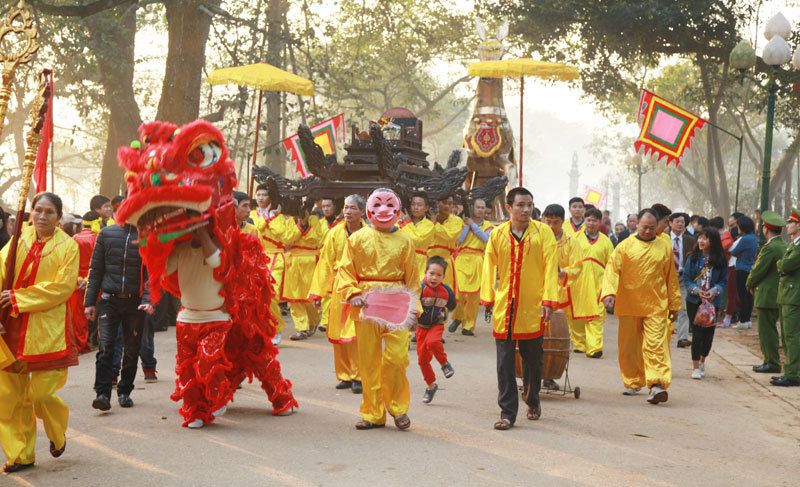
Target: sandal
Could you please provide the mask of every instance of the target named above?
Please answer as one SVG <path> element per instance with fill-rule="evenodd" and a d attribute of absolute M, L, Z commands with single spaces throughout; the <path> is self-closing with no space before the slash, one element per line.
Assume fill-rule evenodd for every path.
<path fill-rule="evenodd" d="M 53 457 L 57 458 L 61 456 L 65 450 L 66 446 L 66 436 L 65 438 L 64 444 L 60 449 L 56 449 L 54 444 L 51 440 L 49 449 L 50 453 Z"/>
<path fill-rule="evenodd" d="M 408 418 L 407 414 L 403 414 L 394 418 L 394 421 L 397 428 L 401 430 L 404 430 L 409 428 L 411 424 L 410 418 Z"/>
<path fill-rule="evenodd" d="M 3 473 L 12 473 L 34 467 L 34 462 L 32 462 L 28 464 L 22 464 L 16 463 L 12 465 L 7 465 L 7 464 L 3 466 Z"/>
<path fill-rule="evenodd" d="M 513 424 L 509 419 L 505 418 L 502 418 L 494 424 L 494 429 L 499 430 L 509 430 L 513 425 Z"/>
<path fill-rule="evenodd" d="M 541 407 L 542 406 L 538 405 L 533 407 L 529 406 L 528 405 L 527 412 L 527 419 L 530 420 L 538 420 L 541 416 L 542 410 L 541 412 Z"/>
<path fill-rule="evenodd" d="M 355 426 L 357 430 L 365 430 L 377 428 L 381 428 L 385 427 L 385 424 L 376 424 L 366 420 L 361 420 L 363 421 L 358 422 Z"/>

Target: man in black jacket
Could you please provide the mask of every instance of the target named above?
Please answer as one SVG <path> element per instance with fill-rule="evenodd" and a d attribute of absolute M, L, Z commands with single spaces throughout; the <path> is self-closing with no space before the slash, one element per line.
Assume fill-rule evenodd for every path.
<path fill-rule="evenodd" d="M 103 411 L 110 409 L 113 355 L 120 322 L 122 326 L 124 348 L 121 375 L 117 390 L 120 407 L 133 407 L 133 402 L 129 395 L 133 389 L 146 313 L 152 314 L 153 309 L 149 302 L 149 287 L 147 283 L 147 274 L 139 254 L 137 229 L 131 225 L 120 226 L 115 224 L 102 229 L 98 235 L 92 256 L 88 287 L 85 299 L 85 312 L 90 321 L 98 317 L 100 342 L 96 363 L 95 391 L 97 395 L 92 404 L 93 408 Z"/>

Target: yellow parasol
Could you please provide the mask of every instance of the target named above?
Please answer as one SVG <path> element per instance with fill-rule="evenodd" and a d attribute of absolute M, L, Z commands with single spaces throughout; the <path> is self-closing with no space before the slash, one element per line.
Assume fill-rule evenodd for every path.
<path fill-rule="evenodd" d="M 310 96 L 314 94 L 314 83 L 308 80 L 263 62 L 254 64 L 236 67 L 218 69 L 211 72 L 206 81 L 213 85 L 236 84 L 240 86 L 254 88 L 259 90 L 259 96 L 256 125 L 256 130 L 252 165 L 255 165 L 258 146 L 258 137 L 260 122 L 263 91 L 285 91 L 294 93 L 298 95 L 306 95 Z M 252 196 L 253 184 L 252 172 L 249 177 L 249 192 Z"/>
<path fill-rule="evenodd" d="M 519 162 L 519 186 L 522 186 L 523 164 L 523 130 L 524 98 L 524 80 L 526 76 L 534 76 L 544 79 L 564 81 L 578 79 L 579 73 L 578 68 L 561 64 L 534 60 L 529 58 L 519 58 L 517 59 L 501 60 L 474 62 L 469 64 L 469 74 L 473 76 L 496 78 L 504 78 L 509 77 L 520 78 L 521 84 L 520 115 L 520 139 Z"/>

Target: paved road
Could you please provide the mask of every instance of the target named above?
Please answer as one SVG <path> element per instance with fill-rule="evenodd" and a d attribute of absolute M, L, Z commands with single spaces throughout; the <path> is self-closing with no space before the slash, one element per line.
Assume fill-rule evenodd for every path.
<path fill-rule="evenodd" d="M 542 420 L 529 423 L 521 413 L 516 427 L 505 433 L 491 429 L 497 417 L 494 347 L 488 324 L 479 324 L 477 338 L 446 334 L 446 349 L 457 374 L 442 385 L 432 405 L 421 403 L 424 384 L 413 351 L 408 372 L 412 388 L 411 431 L 399 432 L 393 426 L 373 431 L 355 431 L 360 395 L 335 390 L 331 348 L 320 334 L 304 342 L 285 341 L 280 354 L 283 370 L 292 381 L 301 410 L 292 417 L 273 417 L 264 393 L 253 383 L 238 392 L 226 415 L 212 425 L 197 431 L 181 428 L 176 404 L 168 398 L 173 389 L 174 331 L 155 334 L 161 382 L 146 386 L 139 377 L 134 409 L 122 410 L 114 399 L 112 411 L 103 414 L 91 409 L 94 356 L 83 355 L 80 366 L 72 369 L 62 395 L 72 409 L 66 455 L 56 460 L 48 456 L 46 436 L 39 430 L 36 469 L 11 476 L 0 476 L 0 486 L 77 486 L 378 485 L 684 485 L 798 486 L 800 447 L 800 413 L 792 404 L 774 395 L 713 352 L 705 381 L 691 381 L 688 350 L 674 350 L 675 375 L 668 403 L 657 406 L 646 404 L 644 395 L 624 398 L 617 366 L 616 318 L 607 323 L 605 355 L 600 361 L 573 354 L 569 378 L 582 389 L 581 398 L 544 396 Z"/>

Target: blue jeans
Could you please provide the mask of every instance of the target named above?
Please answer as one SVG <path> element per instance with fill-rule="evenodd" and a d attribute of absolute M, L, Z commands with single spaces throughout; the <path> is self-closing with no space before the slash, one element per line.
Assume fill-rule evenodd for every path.
<path fill-rule="evenodd" d="M 157 360 L 154 356 L 154 315 L 147 315 L 145 321 L 139 355 L 141 359 L 142 368 L 156 368 L 157 364 Z"/>

